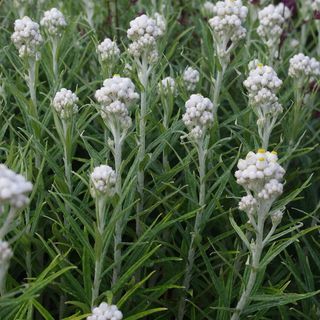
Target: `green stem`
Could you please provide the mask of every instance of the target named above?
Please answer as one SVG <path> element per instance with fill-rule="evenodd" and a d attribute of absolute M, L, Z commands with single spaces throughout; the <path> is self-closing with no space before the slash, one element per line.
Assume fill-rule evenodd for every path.
<path fill-rule="evenodd" d="M 199 165 L 199 206 L 200 208 L 196 216 L 193 233 L 192 233 L 190 245 L 188 253 L 187 263 L 184 281 L 183 282 L 184 292 L 182 296 L 179 304 L 178 315 L 177 320 L 183 320 L 184 318 L 186 301 L 185 298 L 185 293 L 189 290 L 190 286 L 195 257 L 195 242 L 199 239 L 200 235 L 202 222 L 203 218 L 203 207 L 205 204 L 205 194 L 206 190 L 205 179 L 205 172 L 206 154 L 207 152 L 204 147 L 204 140 L 200 140 L 197 146 Z"/>

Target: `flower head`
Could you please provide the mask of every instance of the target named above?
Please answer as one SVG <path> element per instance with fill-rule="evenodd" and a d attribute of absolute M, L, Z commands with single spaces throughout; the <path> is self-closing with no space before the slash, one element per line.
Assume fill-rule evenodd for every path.
<path fill-rule="evenodd" d="M 282 193 L 282 187 L 280 183 L 286 171 L 278 164 L 278 158 L 276 152 L 267 152 L 263 149 L 259 149 L 257 153 L 251 152 L 248 153 L 245 159 L 240 159 L 237 165 L 238 169 L 235 173 L 235 177 L 237 178 L 237 183 L 243 186 L 244 188 L 253 192 L 260 198 L 268 199 L 268 198 L 276 195 L 277 196 Z"/>
<path fill-rule="evenodd" d="M 112 39 L 106 38 L 105 38 L 103 42 L 100 43 L 97 47 L 97 51 L 99 55 L 102 62 L 106 62 L 118 59 L 120 54 L 120 51 L 115 41 L 110 40 Z"/>
<path fill-rule="evenodd" d="M 101 165 L 99 166 L 94 168 L 94 169 L 90 176 L 90 180 L 92 184 L 93 188 L 92 192 L 94 197 L 95 196 L 100 195 L 104 195 L 109 197 L 113 196 L 115 192 L 116 178 L 116 173 L 110 166 L 106 165 Z"/>
<path fill-rule="evenodd" d="M 123 319 L 123 315 L 121 311 L 119 311 L 116 305 L 110 305 L 104 302 L 103 302 L 97 307 L 93 308 L 92 313 L 93 314 L 88 317 L 87 316 L 87 320 L 119 320 Z"/>
<path fill-rule="evenodd" d="M 70 90 L 68 90 L 64 88 L 61 89 L 61 90 L 57 92 L 52 102 L 53 107 L 61 118 L 64 119 L 69 119 L 75 114 L 78 112 L 78 108 L 77 104 L 79 100 L 77 96 Z"/>
<path fill-rule="evenodd" d="M 183 76 L 183 80 L 187 90 L 191 92 L 195 90 L 196 86 L 199 81 L 200 77 L 199 71 L 191 67 L 187 67 L 184 71 Z"/>
<path fill-rule="evenodd" d="M 147 57 L 149 62 L 152 63 L 156 61 L 158 57 L 157 45 L 156 42 L 158 38 L 162 35 L 164 31 L 162 25 L 159 26 L 156 19 L 151 18 L 144 14 L 136 18 L 130 22 L 130 27 L 127 31 L 127 36 L 132 42 L 129 46 L 129 53 L 133 55 L 134 57 L 139 58 L 143 55 Z"/>
<path fill-rule="evenodd" d="M 290 58 L 289 75 L 290 77 L 298 79 L 309 82 L 313 77 L 319 77 L 320 75 L 320 62 L 313 58 L 307 56 L 302 53 L 300 53 Z"/>
<path fill-rule="evenodd" d="M 223 1 L 218 1 L 211 9 L 214 17 L 209 20 L 209 23 L 213 31 L 214 37 L 217 47 L 217 53 L 220 58 L 224 58 L 228 56 L 231 42 L 233 46 L 240 40 L 246 36 L 246 29 L 242 25 L 245 20 L 247 16 L 248 11 L 247 7 L 243 5 L 241 0 L 227 0 Z"/>
<path fill-rule="evenodd" d="M 189 136 L 194 139 L 199 139 L 205 135 L 206 130 L 212 126 L 213 122 L 213 104 L 208 98 L 204 98 L 201 94 L 194 94 L 190 96 L 190 99 L 185 103 L 186 111 L 182 119 L 184 123 L 189 130 L 190 131 Z"/>
<path fill-rule="evenodd" d="M 278 50 L 280 45 L 281 37 L 285 26 L 285 22 L 291 17 L 291 13 L 289 9 L 282 3 L 281 3 L 277 5 L 270 4 L 258 12 L 258 16 L 260 24 L 257 30 L 258 33 L 267 46 L 273 54 L 276 58 L 278 55 Z"/>
<path fill-rule="evenodd" d="M 38 60 L 40 56 L 39 48 L 43 41 L 42 37 L 39 30 L 39 24 L 31 20 L 29 17 L 26 16 L 21 19 L 17 19 L 14 24 L 14 33 L 12 34 L 11 39 L 14 44 L 19 51 L 19 56 L 22 58 L 32 57 Z"/>
<path fill-rule="evenodd" d="M 276 94 L 278 90 L 282 85 L 282 81 L 278 77 L 276 73 L 272 67 L 261 64 L 258 60 L 253 60 L 249 65 L 250 72 L 248 78 L 244 81 L 244 85 L 247 89 L 251 105 L 264 108 L 263 113 L 270 112 L 282 112 L 282 108 L 278 101 Z"/>
<path fill-rule="evenodd" d="M 163 79 L 162 79 L 158 86 L 161 92 L 162 89 L 164 93 L 167 94 L 172 93 L 170 94 L 176 95 L 176 85 L 175 80 L 171 77 L 167 77 Z"/>
<path fill-rule="evenodd" d="M 25 206 L 25 205 L 29 203 L 29 199 L 27 194 L 32 191 L 32 184 L 25 179 L 22 175 L 16 173 L 9 169 L 4 165 L 0 163 L 0 204 L 9 204 L 16 208 L 21 208 Z"/>
<path fill-rule="evenodd" d="M 63 14 L 56 8 L 53 8 L 49 10 L 44 12 L 44 15 L 41 21 L 40 20 L 40 25 L 43 26 L 50 36 L 59 36 L 61 35 L 61 31 L 67 26 L 67 23 Z"/>

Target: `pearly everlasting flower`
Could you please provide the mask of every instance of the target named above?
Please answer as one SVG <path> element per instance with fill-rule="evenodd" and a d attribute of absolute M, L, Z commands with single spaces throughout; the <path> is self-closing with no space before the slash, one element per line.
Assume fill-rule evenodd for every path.
<path fill-rule="evenodd" d="M 8 242 L 1 240 L 0 241 L 0 269 L 4 267 L 7 267 L 13 255 L 13 253 L 10 247 Z"/>
<path fill-rule="evenodd" d="M 278 102 L 278 98 L 276 94 L 282 84 L 282 82 L 278 77 L 276 73 L 272 67 L 264 65 L 255 60 L 249 63 L 249 70 L 250 70 L 248 78 L 244 81 L 244 85 L 247 89 L 250 103 L 255 109 L 259 108 L 258 113 L 260 117 L 265 117 L 268 113 L 275 114 L 282 112 L 282 106 Z"/>
<path fill-rule="evenodd" d="M 255 198 L 250 194 L 249 194 L 246 196 L 242 197 L 240 201 L 238 206 L 240 210 L 245 211 L 248 215 L 252 215 L 256 212 L 257 206 L 257 202 Z"/>
<path fill-rule="evenodd" d="M 196 86 L 199 81 L 200 77 L 198 70 L 194 69 L 191 67 L 187 67 L 184 71 L 183 76 L 183 80 L 187 90 L 191 92 L 195 90 Z"/>
<path fill-rule="evenodd" d="M 129 46 L 129 53 L 133 55 L 134 57 L 139 58 L 143 55 L 148 59 L 149 63 L 152 63 L 156 61 L 158 57 L 158 54 L 156 42 L 159 37 L 163 35 L 163 31 L 162 27 L 158 25 L 156 20 L 144 14 L 136 18 L 130 22 L 130 27 L 127 31 L 127 36 L 132 42 Z"/>
<path fill-rule="evenodd" d="M 102 88 L 96 91 L 95 97 L 101 106 L 101 115 L 109 129 L 115 134 L 116 134 L 115 130 L 127 130 L 131 125 L 132 121 L 129 115 L 128 107 L 130 107 L 139 97 L 138 93 L 135 91 L 135 87 L 132 81 L 128 78 L 124 78 L 117 75 L 112 78 L 106 79 L 103 84 Z"/>
<path fill-rule="evenodd" d="M 97 307 L 93 308 L 92 313 L 93 314 L 89 316 L 88 315 L 87 320 L 119 320 L 123 319 L 123 315 L 121 311 L 119 311 L 116 305 L 110 305 L 104 302 L 103 302 Z"/>
<path fill-rule="evenodd" d="M 161 36 L 162 35 L 165 33 L 166 29 L 166 20 L 164 16 L 157 12 L 156 12 L 153 17 L 155 19 L 156 23 L 159 28 L 161 32 Z"/>
<path fill-rule="evenodd" d="M 158 86 L 160 91 L 162 90 L 165 94 L 169 94 L 170 93 L 174 95 L 176 94 L 176 85 L 175 80 L 171 77 L 167 77 L 162 80 L 161 81 Z"/>
<path fill-rule="evenodd" d="M 289 75 L 290 77 L 295 78 L 304 82 L 308 82 L 309 81 L 314 77 L 319 77 L 320 75 L 320 62 L 313 58 L 306 56 L 302 53 L 300 53 L 290 58 Z"/>
<path fill-rule="evenodd" d="M 60 36 L 62 31 L 67 25 L 64 15 L 56 8 L 53 8 L 49 10 L 44 12 L 44 16 L 41 21 L 39 25 L 43 26 L 50 36 L 52 36 L 56 37 Z"/>
<path fill-rule="evenodd" d="M 116 173 L 110 166 L 106 165 L 101 165 L 99 166 L 94 168 L 93 172 L 91 173 L 90 178 L 93 188 L 93 195 L 96 196 L 97 194 L 101 195 L 105 195 L 109 197 L 113 196 L 115 192 L 116 178 Z"/>
<path fill-rule="evenodd" d="M 14 44 L 19 51 L 19 56 L 22 58 L 26 58 L 30 57 L 34 58 L 38 60 L 40 56 L 39 48 L 43 41 L 39 29 L 39 24 L 33 21 L 28 17 L 26 16 L 21 19 L 17 19 L 14 24 L 14 33 L 12 34 L 11 39 Z"/>
<path fill-rule="evenodd" d="M 119 58 L 120 52 L 120 51 L 115 41 L 110 40 L 112 39 L 106 38 L 105 38 L 103 42 L 100 43 L 97 47 L 97 51 L 102 62 L 107 62 L 115 60 Z"/>
<path fill-rule="evenodd" d="M 259 11 L 258 16 L 260 23 L 257 32 L 269 49 L 273 56 L 270 58 L 277 58 L 282 34 L 283 33 L 286 21 L 290 18 L 291 14 L 290 10 L 283 3 L 279 3 L 281 4 L 275 5 L 271 4 Z"/>
<path fill-rule="evenodd" d="M 272 213 L 271 214 L 271 220 L 274 225 L 278 225 L 282 220 L 284 212 L 282 210 L 278 210 Z"/>
<path fill-rule="evenodd" d="M 52 102 L 52 105 L 55 110 L 62 119 L 69 119 L 75 114 L 78 112 L 78 108 L 77 104 L 79 100 L 77 96 L 70 90 L 68 90 L 64 88 L 61 89 L 61 90 L 57 92 Z"/>
<path fill-rule="evenodd" d="M 201 94 L 192 94 L 186 104 L 185 103 L 186 111 L 182 119 L 187 128 L 189 129 L 190 133 L 189 132 L 190 137 L 196 139 L 200 139 L 206 132 L 206 130 L 212 126 L 214 118 L 213 117 L 213 104 L 208 98 L 204 98 Z"/>
<path fill-rule="evenodd" d="M 243 5 L 241 0 L 227 0 L 223 1 L 218 1 L 212 8 L 213 13 L 214 17 L 209 20 L 209 23 L 213 31 L 214 38 L 217 48 L 217 53 L 220 59 L 229 59 L 230 50 L 236 45 L 239 40 L 243 39 L 246 35 L 246 29 L 242 25 L 247 17 L 248 9 Z"/>
<path fill-rule="evenodd" d="M 234 173 L 238 184 L 242 185 L 245 189 L 253 192 L 257 197 L 267 199 L 273 195 L 277 195 L 282 193 L 282 188 L 279 184 L 283 178 L 285 171 L 278 163 L 278 158 L 276 152 L 267 152 L 263 149 L 259 149 L 257 153 L 249 152 L 245 159 L 240 159 L 237 166 L 238 170 Z"/>
<path fill-rule="evenodd" d="M 212 17 L 215 13 L 215 6 L 212 2 L 208 1 L 206 1 L 203 6 L 204 15 L 208 17 Z"/>
<path fill-rule="evenodd" d="M 22 175 L 16 173 L 9 169 L 4 165 L 0 163 L 0 203 L 1 205 L 5 204 L 9 204 L 13 207 L 17 208 L 21 208 L 25 206 L 25 205 L 29 203 L 29 199 L 27 194 L 32 191 L 32 184 L 25 179 Z"/>
<path fill-rule="evenodd" d="M 95 96 L 96 100 L 100 103 L 106 105 L 118 100 L 124 103 L 129 106 L 140 97 L 136 91 L 135 93 L 135 87 L 131 79 L 127 78 L 120 77 L 119 75 L 116 75 L 111 78 L 106 79 L 103 83 L 103 87 L 95 92 Z"/>

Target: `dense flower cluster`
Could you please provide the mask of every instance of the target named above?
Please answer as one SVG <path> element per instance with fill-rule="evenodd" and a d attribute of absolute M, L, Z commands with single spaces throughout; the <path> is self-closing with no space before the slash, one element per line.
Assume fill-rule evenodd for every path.
<path fill-rule="evenodd" d="M 161 35 L 164 34 L 164 33 L 166 29 L 166 20 L 164 16 L 157 12 L 156 12 L 153 17 L 155 20 L 157 25 L 160 29 L 161 31 Z"/>
<path fill-rule="evenodd" d="M 160 92 L 162 89 L 165 94 L 169 94 L 170 93 L 175 95 L 176 93 L 176 85 L 175 80 L 171 77 L 167 77 L 163 79 L 162 79 L 160 83 L 159 82 L 159 86 Z"/>
<path fill-rule="evenodd" d="M 100 43 L 97 47 L 97 51 L 99 55 L 102 62 L 115 60 L 116 59 L 119 57 L 120 53 L 120 51 L 115 41 L 110 40 L 112 39 L 106 38 L 105 38 L 103 42 Z"/>
<path fill-rule="evenodd" d="M 209 21 L 209 23 L 213 31 L 214 37 L 217 47 L 217 53 L 220 58 L 225 58 L 229 53 L 231 48 L 233 48 L 235 44 L 246 36 L 246 29 L 242 25 L 246 18 L 248 13 L 248 9 L 243 5 L 241 0 L 227 0 L 223 1 L 218 1 L 214 6 L 210 8 L 212 10 L 213 16 Z M 230 42 L 232 43 L 230 46 Z"/>
<path fill-rule="evenodd" d="M 67 26 L 67 23 L 63 14 L 56 8 L 51 8 L 53 9 L 44 12 L 44 16 L 40 22 L 40 25 L 44 27 L 48 34 L 52 36 L 59 36 L 61 35 L 61 31 Z"/>
<path fill-rule="evenodd" d="M 94 168 L 93 172 L 91 173 L 90 178 L 93 188 L 93 195 L 96 196 L 98 192 L 98 194 L 106 195 L 110 197 L 114 195 L 115 191 L 116 179 L 116 173 L 110 166 L 106 165 L 101 165 L 99 166 Z"/>
<path fill-rule="evenodd" d="M 129 53 L 133 55 L 134 57 L 139 58 L 143 55 L 147 58 L 150 63 L 156 61 L 158 57 L 157 45 L 156 42 L 159 37 L 163 35 L 163 22 L 159 18 L 155 19 L 151 18 L 144 14 L 136 18 L 130 22 L 130 27 L 127 31 L 127 36 L 132 42 L 129 46 Z M 160 22 L 160 27 L 157 23 L 157 20 Z"/>
<path fill-rule="evenodd" d="M 21 208 L 26 205 L 29 201 L 27 194 L 32 191 L 32 184 L 25 179 L 22 175 L 16 173 L 9 169 L 4 165 L 0 163 L 0 204 L 9 204 L 16 208 Z"/>
<path fill-rule="evenodd" d="M 116 305 L 110 305 L 104 302 L 103 302 L 97 307 L 93 308 L 92 313 L 93 314 L 88 317 L 87 316 L 87 320 L 119 320 L 123 319 L 123 315 L 121 311 L 119 311 Z"/>
<path fill-rule="evenodd" d="M 306 56 L 302 53 L 299 53 L 291 58 L 290 61 L 289 72 L 289 76 L 293 78 L 299 79 L 304 82 L 314 77 L 319 77 L 320 75 L 320 62 L 313 58 Z"/>
<path fill-rule="evenodd" d="M 247 192 L 247 195 L 242 198 L 239 203 L 239 209 L 245 211 L 248 215 L 252 215 L 256 211 L 259 206 L 264 206 L 263 209 L 270 208 L 272 204 L 283 192 L 283 185 L 281 182 L 284 176 L 285 171 L 278 162 L 278 157 L 276 152 L 267 152 L 263 149 L 259 149 L 257 153 L 251 152 L 248 153 L 245 159 L 240 159 L 237 166 L 238 170 L 234 173 L 238 184 L 243 186 Z"/>
<path fill-rule="evenodd" d="M 276 5 L 271 4 L 259 11 L 258 16 L 260 24 L 257 30 L 258 33 L 269 49 L 273 56 L 271 58 L 277 57 L 282 34 L 285 26 L 285 22 L 290 18 L 291 14 L 290 10 L 282 3 Z"/>
<path fill-rule="evenodd" d="M 260 111 L 264 114 L 269 112 L 274 113 L 281 112 L 282 108 L 278 101 L 278 97 L 275 95 L 282 84 L 282 81 L 278 77 L 276 73 L 272 67 L 264 65 L 255 60 L 249 64 L 249 70 L 250 70 L 248 78 L 244 82 L 244 86 L 247 88 L 250 101 L 250 104 L 255 107 L 259 107 L 263 109 Z"/>
<path fill-rule="evenodd" d="M 196 86 L 199 81 L 200 77 L 198 70 L 194 69 L 191 67 L 187 67 L 184 71 L 183 76 L 183 80 L 187 90 L 191 92 L 195 90 Z"/>
<path fill-rule="evenodd" d="M 109 129 L 112 130 L 119 124 L 120 128 L 125 130 L 131 126 L 131 119 L 129 115 L 128 107 L 135 101 L 140 97 L 136 91 L 135 93 L 135 87 L 132 81 L 128 78 L 124 78 L 117 75 L 113 77 L 105 80 L 102 88 L 96 91 L 95 96 L 96 100 L 100 103 L 101 107 L 101 116 L 110 127 Z"/>
<path fill-rule="evenodd" d="M 313 0 L 311 5 L 313 10 L 315 11 L 319 11 L 320 9 L 320 0 Z"/>
<path fill-rule="evenodd" d="M 78 108 L 77 104 L 79 100 L 77 96 L 70 90 L 68 90 L 64 88 L 61 89 L 61 90 L 57 92 L 52 102 L 53 107 L 61 118 L 64 119 L 68 119 L 78 112 Z"/>
<path fill-rule="evenodd" d="M 22 58 L 26 58 L 30 57 L 35 58 L 37 61 L 40 57 L 39 48 L 43 41 L 42 37 L 39 30 L 39 24 L 31 20 L 29 17 L 26 16 L 21 19 L 17 19 L 14 24 L 14 32 L 11 37 L 12 41 L 16 47 L 19 51 L 19 56 Z"/>
<path fill-rule="evenodd" d="M 204 98 L 201 94 L 192 94 L 186 104 L 185 103 L 186 111 L 182 119 L 184 123 L 189 130 L 190 131 L 189 136 L 194 139 L 199 139 L 205 135 L 206 129 L 212 126 L 214 118 L 213 115 L 213 104 L 208 98 Z"/>

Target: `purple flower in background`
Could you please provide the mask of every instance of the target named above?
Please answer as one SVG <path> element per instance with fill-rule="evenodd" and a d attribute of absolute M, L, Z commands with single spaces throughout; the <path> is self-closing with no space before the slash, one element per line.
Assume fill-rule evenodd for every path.
<path fill-rule="evenodd" d="M 314 13 L 314 19 L 316 20 L 320 20 L 320 11 L 319 10 L 315 10 Z"/>
<path fill-rule="evenodd" d="M 292 16 L 296 15 L 297 13 L 297 1 L 295 0 L 282 0 L 281 2 L 287 7 L 290 9 Z"/>
<path fill-rule="evenodd" d="M 260 0 L 250 0 L 250 3 L 254 5 L 259 5 L 260 4 Z"/>

